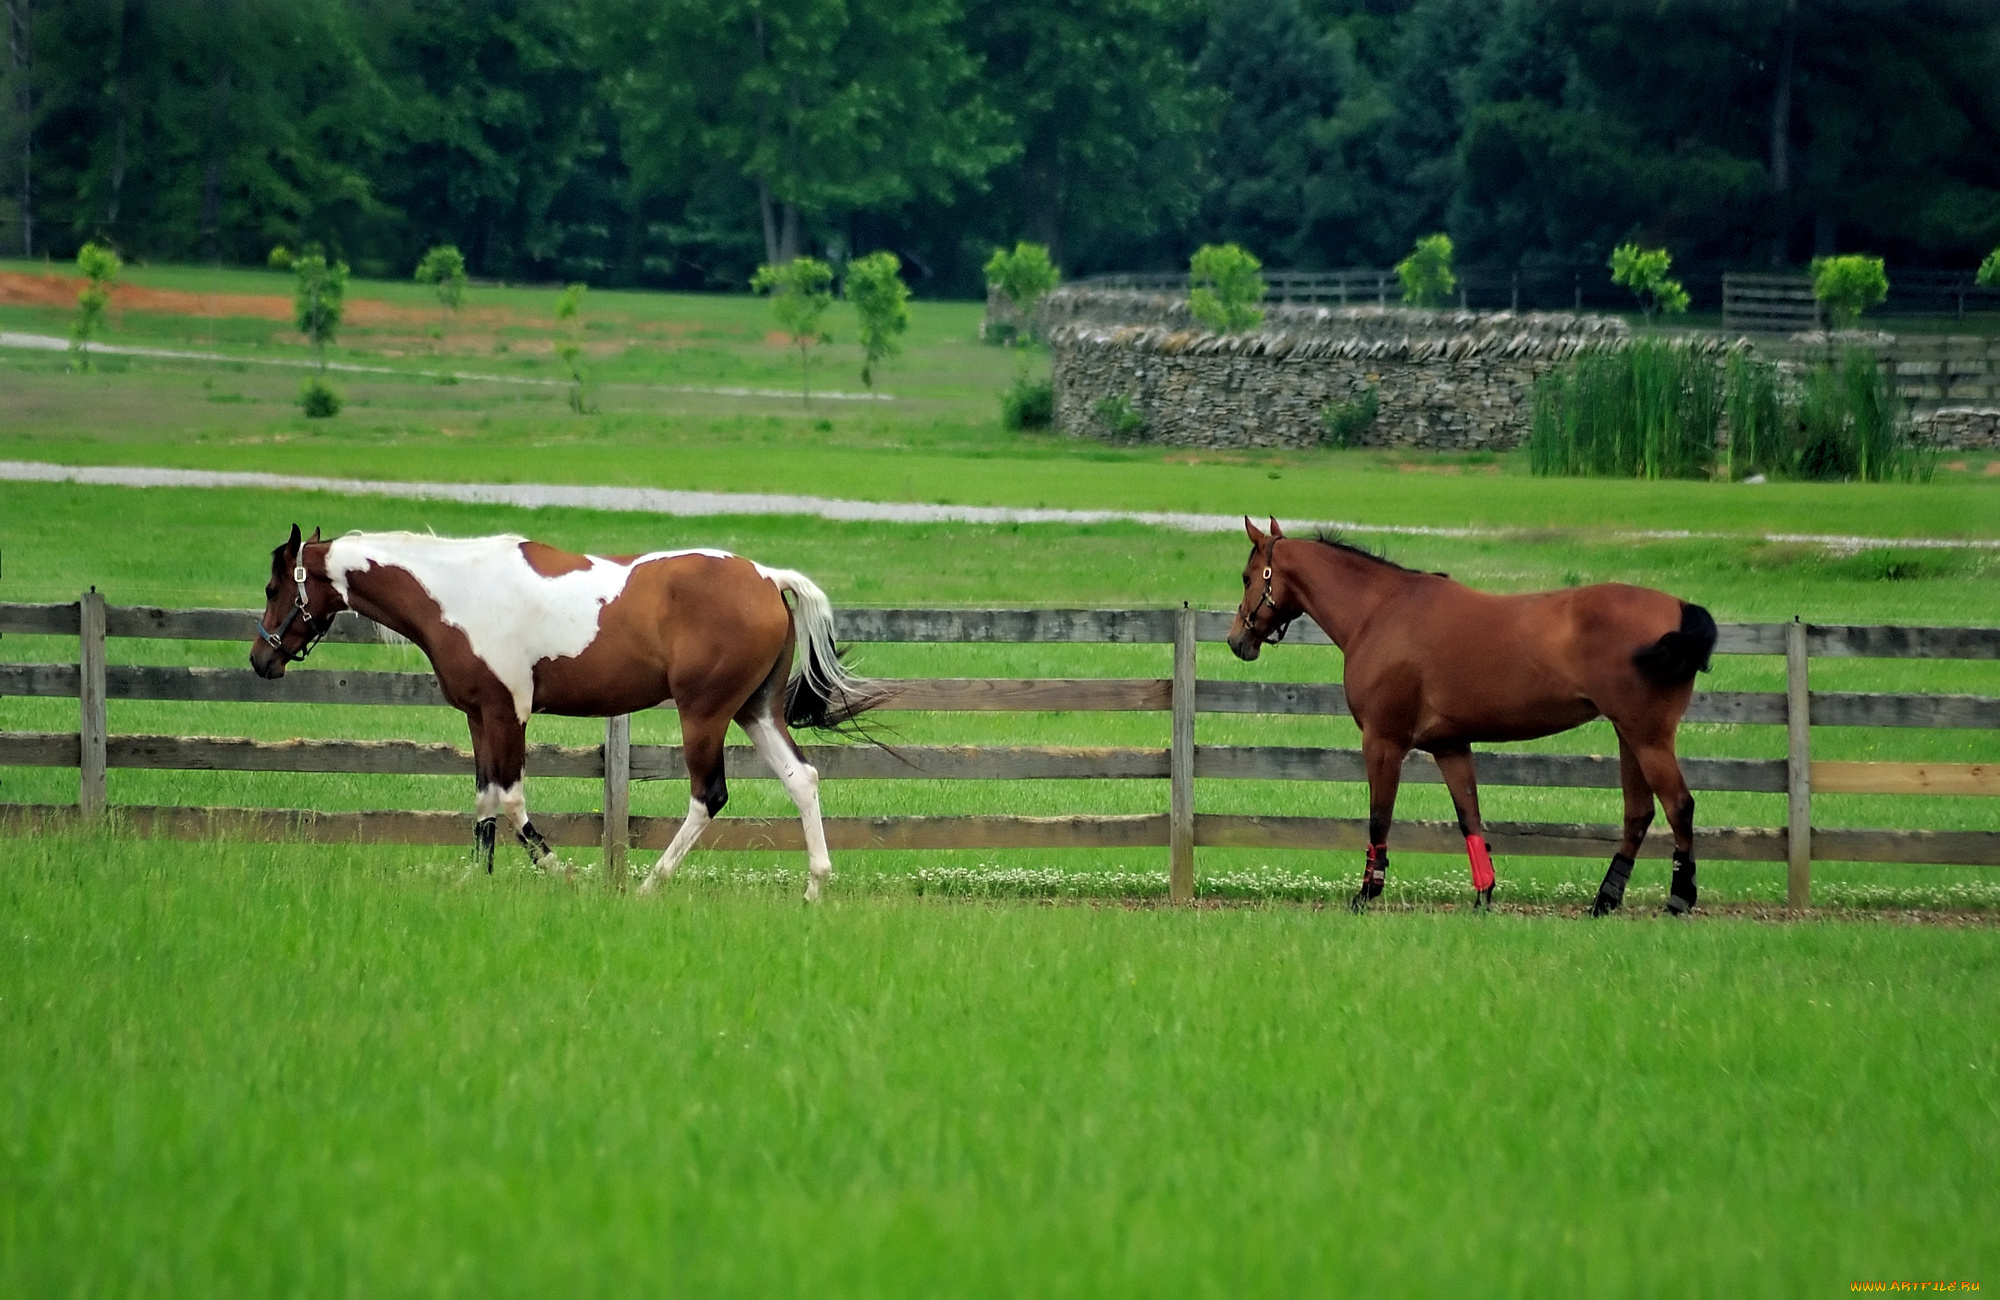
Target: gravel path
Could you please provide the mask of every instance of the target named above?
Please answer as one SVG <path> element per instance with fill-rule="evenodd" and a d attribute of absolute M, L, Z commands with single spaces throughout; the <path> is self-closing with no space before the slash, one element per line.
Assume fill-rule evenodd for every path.
<path fill-rule="evenodd" d="M 1240 515 L 968 506 L 859 501 L 790 494 L 735 493 L 560 485 L 406 482 L 138 467 L 79 467 L 20 461 L 0 461 L 0 481 L 67 482 L 100 486 L 294 490 L 532 508 L 557 507 L 689 517 L 739 515 L 801 515 L 845 522 L 1014 524 L 1093 524 L 1125 522 L 1195 533 L 1230 533 L 1243 527 Z M 2000 539 L 1882 538 L 1855 535 L 1778 533 L 1748 534 L 1662 530 L 1599 533 L 1613 540 L 1746 539 L 1812 544 L 1847 552 L 1876 548 L 2000 550 Z M 1468 538 L 1506 537 L 1525 530 L 1369 524 L 1329 520 L 1294 522 L 1295 531 L 1325 528 L 1351 534 Z"/>
<path fill-rule="evenodd" d="M 317 363 L 308 359 L 233 356 L 218 353 L 93 343 L 90 350 L 102 354 L 219 363 L 234 363 L 292 368 L 317 368 Z M 435 378 L 441 373 L 462 381 L 549 387 L 568 387 L 568 380 L 457 371 L 401 370 L 388 367 L 329 361 L 324 368 L 333 372 L 397 376 L 414 379 Z M 756 388 L 642 384 L 611 381 L 591 386 L 738 397 L 790 399 L 799 395 L 797 390 L 777 390 Z M 0 348 L 64 352 L 70 350 L 70 341 L 61 337 L 0 331 Z M 895 401 L 894 396 L 884 393 L 855 393 L 829 390 L 813 392 L 814 397 L 837 401 Z"/>

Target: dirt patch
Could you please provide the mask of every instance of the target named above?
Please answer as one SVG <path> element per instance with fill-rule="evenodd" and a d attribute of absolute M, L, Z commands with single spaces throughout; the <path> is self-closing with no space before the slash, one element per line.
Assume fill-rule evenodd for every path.
<path fill-rule="evenodd" d="M 127 284 L 113 286 L 110 305 L 114 311 L 134 311 L 205 318 L 237 317 L 289 322 L 293 319 L 294 305 L 290 295 L 208 294 Z M 78 276 L 0 272 L 0 304 L 73 309 L 84 280 Z M 355 296 L 347 301 L 345 324 L 358 329 L 402 329 L 424 339 L 438 323 L 441 314 L 438 308 L 415 307 Z M 451 324 L 455 342 L 459 330 L 492 332 L 510 328 L 546 329 L 554 327 L 553 306 L 548 316 L 501 307 L 462 307 Z M 621 322 L 620 331 L 679 336 L 702 330 L 700 322 Z"/>

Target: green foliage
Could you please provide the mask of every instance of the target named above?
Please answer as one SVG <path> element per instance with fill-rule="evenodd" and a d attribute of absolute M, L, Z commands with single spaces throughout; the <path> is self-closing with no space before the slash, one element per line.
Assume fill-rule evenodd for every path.
<path fill-rule="evenodd" d="M 1739 480 L 1755 475 L 1808 480 L 1912 481 L 1929 478 L 1934 457 L 1914 443 L 1912 427 L 1885 371 L 1863 350 L 1850 348 L 1838 362 L 1823 363 L 1789 386 L 1775 365 L 1744 351 L 1731 352 L 1719 378 L 1712 360 L 1674 343 L 1642 339 L 1622 351 L 1587 353 L 1539 378 L 1535 387 L 1529 451 L 1534 474 L 1701 478 L 1709 473 L 1723 421 L 1728 429 L 1727 475 Z"/>
<path fill-rule="evenodd" d="M 417 265 L 414 275 L 415 282 L 432 285 L 443 312 L 439 329 L 440 353 L 448 350 L 446 336 L 451 318 L 463 303 L 468 282 L 464 260 L 457 246 L 447 244 L 432 247 Z"/>
<path fill-rule="evenodd" d="M 1260 273 L 1262 263 L 1253 255 L 1236 244 L 1208 245 L 1197 250 L 1190 259 L 1191 287 L 1188 310 L 1203 326 L 1220 333 L 1233 333 L 1255 328 L 1264 318 L 1260 305 L 1266 289 Z"/>
<path fill-rule="evenodd" d="M 77 253 L 76 264 L 87 282 L 78 295 L 78 313 L 72 328 L 71 349 L 76 355 L 78 368 L 87 372 L 90 368 L 89 342 L 103 329 L 112 286 L 116 281 L 123 264 L 116 251 L 93 242 L 86 242 Z"/>
<path fill-rule="evenodd" d="M 1667 276 L 1672 256 L 1664 249 L 1642 250 L 1638 245 L 1627 242 L 1614 250 L 1609 263 L 1615 283 L 1628 288 L 1640 302 L 1645 315 L 1649 320 L 1656 310 L 1665 314 L 1686 313 L 1690 298 L 1681 283 Z"/>
<path fill-rule="evenodd" d="M 567 285 L 559 294 L 555 314 L 558 322 L 568 326 L 568 336 L 557 343 L 555 350 L 570 372 L 571 383 L 568 392 L 568 402 L 573 412 L 579 414 L 593 413 L 586 389 L 586 376 L 581 363 L 582 349 L 579 336 L 582 304 L 588 285 L 580 282 Z"/>
<path fill-rule="evenodd" d="M 1652 479 L 1708 477 L 1714 462 L 1718 427 L 1723 405 L 1723 386 L 1713 359 L 1681 344 L 1646 336 L 1621 349 L 1591 350 L 1539 377 L 1534 388 L 1529 445 L 1531 470 L 1537 475 L 1590 475 Z"/>
<path fill-rule="evenodd" d="M 1112 438 L 1124 440 L 1136 440 L 1145 438 L 1149 423 L 1143 412 L 1137 409 L 1128 397 L 1122 394 L 1114 394 L 1100 399 L 1093 407 L 1093 414 L 1100 428 Z"/>
<path fill-rule="evenodd" d="M 1019 240 L 1011 252 L 997 247 L 984 265 L 983 272 L 988 285 L 999 290 L 1025 318 L 1030 319 L 1040 300 L 1060 283 L 1060 272 L 1051 259 L 1046 245 Z"/>
<path fill-rule="evenodd" d="M 1448 234 L 1439 233 L 1418 238 L 1411 253 L 1396 265 L 1395 270 L 1403 286 L 1403 301 L 1406 305 L 1433 308 L 1447 305 L 1457 286 L 1457 279 L 1452 269 L 1453 243 Z"/>
<path fill-rule="evenodd" d="M 1329 404 L 1320 411 L 1322 427 L 1320 441 L 1324 445 L 1336 448 L 1347 448 L 1359 445 L 1360 436 L 1377 418 L 1379 411 L 1379 390 L 1371 384 L 1357 397 L 1344 402 Z"/>
<path fill-rule="evenodd" d="M 770 295 L 774 318 L 801 356 L 803 401 L 809 408 L 812 347 L 833 341 L 821 325 L 822 318 L 832 303 L 833 272 L 826 262 L 810 257 L 798 257 L 780 265 L 761 265 L 752 280 L 752 291 Z"/>
<path fill-rule="evenodd" d="M 309 378 L 302 384 L 297 401 L 304 415 L 309 419 L 324 419 L 339 415 L 344 401 L 338 392 L 317 375 Z"/>
<path fill-rule="evenodd" d="M 1982 262 L 1977 272 L 1976 283 L 1984 287 L 2000 289 L 2000 247 L 1996 247 Z"/>
<path fill-rule="evenodd" d="M 294 259 L 294 255 L 289 248 L 282 244 L 277 244 L 270 249 L 265 262 L 271 269 L 283 271 L 291 269 Z"/>
<path fill-rule="evenodd" d="M 1024 367 L 1017 375 L 1012 385 L 1000 395 L 1002 426 L 1011 430 L 1044 429 L 1052 425 L 1054 403 L 1053 384 L 1049 378 L 1031 378 Z"/>
<path fill-rule="evenodd" d="M 344 316 L 344 297 L 350 270 L 344 261 L 329 263 L 322 253 L 314 251 L 295 258 L 292 265 L 295 278 L 295 323 L 298 330 L 306 335 L 323 371 L 325 364 L 324 347 L 336 339 Z"/>
<path fill-rule="evenodd" d="M 1866 309 L 1880 303 L 1885 297 L 1889 286 L 1882 259 L 1859 254 L 1814 258 L 1810 267 L 1815 295 L 1828 311 L 1835 328 L 1852 328 Z"/>
<path fill-rule="evenodd" d="M 844 293 L 857 314 L 860 341 L 864 351 L 863 382 L 873 392 L 875 371 L 882 362 L 900 352 L 899 337 L 909 326 L 909 289 L 900 276 L 900 260 L 895 253 L 884 250 L 850 261 L 844 281 Z"/>

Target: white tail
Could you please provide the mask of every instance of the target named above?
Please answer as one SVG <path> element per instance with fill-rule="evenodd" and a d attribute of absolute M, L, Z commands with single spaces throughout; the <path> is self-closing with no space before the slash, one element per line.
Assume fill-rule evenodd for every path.
<path fill-rule="evenodd" d="M 832 605 L 822 590 L 806 576 L 796 571 L 764 568 L 764 572 L 781 590 L 795 595 L 794 623 L 798 633 L 798 653 L 790 677 L 788 696 L 797 696 L 800 687 L 829 707 L 829 714 L 844 718 L 866 709 L 878 693 L 870 682 L 847 671 L 836 653 Z"/>

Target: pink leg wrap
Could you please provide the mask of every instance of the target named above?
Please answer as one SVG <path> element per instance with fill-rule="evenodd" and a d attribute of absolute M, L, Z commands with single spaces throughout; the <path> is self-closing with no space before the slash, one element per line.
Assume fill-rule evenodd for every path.
<path fill-rule="evenodd" d="M 1364 877 L 1364 888 L 1371 886 L 1378 891 L 1386 884 L 1386 864 L 1388 853 L 1387 844 L 1375 845 L 1371 844 L 1368 848 Z"/>
<path fill-rule="evenodd" d="M 1485 891 L 1494 885 L 1496 877 L 1489 851 L 1482 835 L 1466 836 L 1466 844 L 1475 891 Z"/>

